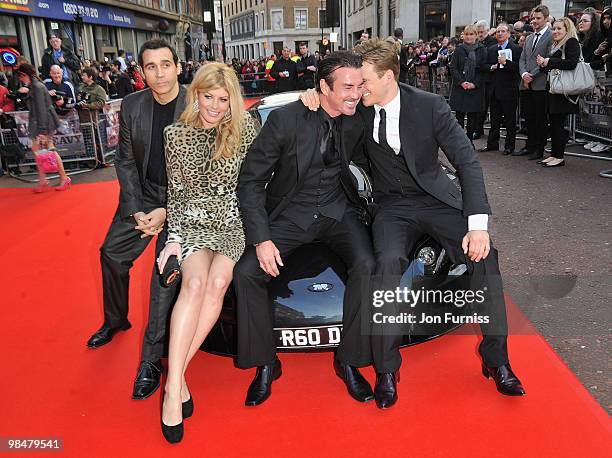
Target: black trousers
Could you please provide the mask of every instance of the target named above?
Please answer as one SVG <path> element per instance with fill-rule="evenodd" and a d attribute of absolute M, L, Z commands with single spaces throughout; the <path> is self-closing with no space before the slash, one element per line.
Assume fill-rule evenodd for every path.
<path fill-rule="evenodd" d="M 342 362 L 357 367 L 362 367 L 372 364 L 369 332 L 362 332 L 362 311 L 371 303 L 369 293 L 369 284 L 374 267 L 374 261 L 370 237 L 365 227 L 359 220 L 356 210 L 348 207 L 341 222 L 321 216 L 305 231 L 281 215 L 270 223 L 271 238 L 279 251 L 283 262 L 298 247 L 316 240 L 322 241 L 343 260 L 347 267 L 348 277 L 344 296 L 342 337 L 335 356 Z M 271 277 L 262 270 L 257 259 L 255 247 L 249 246 L 234 268 L 234 287 L 237 295 L 238 343 L 237 367 L 244 369 L 273 363 L 276 356 L 276 343 L 274 335 L 273 307 L 269 299 L 267 285 Z"/>
<path fill-rule="evenodd" d="M 399 280 L 409 264 L 409 256 L 415 244 L 423 235 L 427 234 L 437 241 L 447 251 L 453 263 L 466 263 L 470 277 L 470 289 L 474 291 L 486 289 L 487 293 L 485 301 L 477 312 L 491 316 L 492 324 L 480 326 L 484 337 L 479 347 L 479 351 L 486 365 L 490 367 L 497 367 L 508 363 L 507 344 L 507 326 L 505 304 L 499 268 L 497 251 L 492 246 L 489 256 L 477 263 L 471 261 L 464 254 L 461 247 L 462 240 L 467 232 L 467 218 L 458 210 L 428 197 L 422 200 L 403 197 L 389 197 L 382 199 L 376 212 L 373 227 L 373 238 L 376 263 L 376 276 L 382 284 L 384 289 L 394 289 L 399 286 Z M 402 360 L 399 349 L 403 336 L 384 333 L 372 333 L 372 351 L 376 372 L 393 372 L 400 368 Z"/>
<path fill-rule="evenodd" d="M 489 110 L 490 99 L 491 87 L 490 83 L 485 83 L 484 89 L 485 105 L 483 112 L 479 112 L 477 116 L 475 128 L 475 133 L 482 136 L 484 133 L 484 124 L 486 120 L 487 114 Z"/>
<path fill-rule="evenodd" d="M 511 150 L 515 150 L 516 132 L 516 115 L 518 103 L 518 98 L 507 100 L 498 100 L 493 93 L 490 100 L 491 126 L 488 136 L 487 147 L 497 149 L 499 148 L 500 132 L 502 120 L 504 120 L 506 128 L 505 149 Z"/>
<path fill-rule="evenodd" d="M 481 114 L 480 112 L 470 112 L 468 113 L 457 111 L 456 110 L 455 115 L 458 122 L 462 128 L 466 127 L 466 133 L 471 142 L 472 141 L 476 132 L 478 121 Z M 467 126 L 465 126 L 465 120 L 467 114 Z"/>
<path fill-rule="evenodd" d="M 568 114 L 566 113 L 561 113 L 557 114 L 549 114 L 550 123 L 551 143 L 551 154 L 554 158 L 563 159 L 566 145 L 570 134 L 565 128 L 565 124 Z"/>
<path fill-rule="evenodd" d="M 536 153 L 543 155 L 545 147 L 547 142 L 548 128 L 546 91 L 523 90 L 521 93 L 521 104 L 524 111 L 528 136 L 526 144 L 526 149 L 531 153 Z"/>
<path fill-rule="evenodd" d="M 129 272 L 134 262 L 142 253 L 153 237 L 140 238 L 141 232 L 134 229 L 136 223 L 132 217 L 125 219 L 121 217 L 118 210 L 113 219 L 101 249 L 101 260 L 103 284 L 104 318 L 106 326 L 118 327 L 128 322 Z M 148 324 L 144 335 L 141 360 L 153 361 L 165 356 L 167 349 L 166 331 L 168 324 L 169 311 L 177 295 L 177 288 L 176 284 L 167 288 L 161 287 L 160 278 L 155 262 L 151 276 Z M 148 212 L 158 207 L 154 189 L 152 186 L 151 191 L 145 198 L 145 207 L 143 211 Z M 164 247 L 167 236 L 166 228 L 157 236 L 156 247 L 156 258 Z"/>

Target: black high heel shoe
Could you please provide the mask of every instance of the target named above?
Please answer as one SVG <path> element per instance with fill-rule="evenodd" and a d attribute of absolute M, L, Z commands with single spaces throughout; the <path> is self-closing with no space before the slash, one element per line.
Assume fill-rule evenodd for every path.
<path fill-rule="evenodd" d="M 165 438 L 168 442 L 172 444 L 180 442 L 183 438 L 184 434 L 184 428 L 183 419 L 179 424 L 171 426 L 167 425 L 163 422 L 163 412 L 162 412 L 161 425 L 162 432 Z M 162 411 L 163 411 L 163 400 L 162 402 Z"/>
<path fill-rule="evenodd" d="M 193 415 L 194 407 L 193 399 L 191 394 L 190 392 L 190 397 L 187 401 L 183 402 L 182 403 L 182 415 L 183 419 L 187 419 L 191 417 Z"/>

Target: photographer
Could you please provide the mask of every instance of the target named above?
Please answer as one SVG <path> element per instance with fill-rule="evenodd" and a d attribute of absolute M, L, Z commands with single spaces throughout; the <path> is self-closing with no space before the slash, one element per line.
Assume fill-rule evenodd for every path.
<path fill-rule="evenodd" d="M 52 65 L 49 72 L 51 78 L 43 80 L 43 82 L 48 90 L 54 105 L 55 110 L 58 115 L 64 115 L 71 109 L 75 107 L 76 99 L 74 88 L 71 82 L 67 81 L 63 81 L 63 71 L 58 65 Z"/>
<path fill-rule="evenodd" d="M 62 70 L 64 80 L 70 80 L 75 84 L 77 84 L 78 78 L 78 72 L 80 69 L 80 61 L 73 51 L 62 45 L 62 39 L 54 33 L 49 38 L 50 47 L 46 48 L 41 59 L 42 75 L 45 79 L 49 77 L 50 69 L 52 65 L 58 65 Z"/>
<path fill-rule="evenodd" d="M 92 67 L 87 68 L 83 69 L 81 77 L 83 82 L 84 83 L 79 86 L 76 105 L 80 108 L 92 110 L 99 110 L 103 108 L 107 100 L 107 96 L 103 88 L 95 82 L 99 73 Z"/>
<path fill-rule="evenodd" d="M 107 73 L 107 77 L 110 81 L 108 94 L 110 99 L 121 99 L 133 92 L 133 88 L 132 83 L 128 75 L 120 71 L 121 64 L 117 59 L 110 64 L 110 74 Z"/>

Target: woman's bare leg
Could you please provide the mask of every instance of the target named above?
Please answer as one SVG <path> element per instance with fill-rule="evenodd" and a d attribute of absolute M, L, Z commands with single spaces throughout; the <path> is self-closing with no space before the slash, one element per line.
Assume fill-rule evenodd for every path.
<path fill-rule="evenodd" d="M 197 352 L 212 328 L 217 321 L 222 308 L 224 296 L 232 280 L 233 270 L 235 262 L 222 254 L 215 252 L 208 274 L 204 299 L 194 337 L 188 352 L 185 364 L 185 370 L 193 357 Z M 189 400 L 189 393 L 185 381 L 183 371 L 183 384 L 181 396 L 183 401 Z"/>
<path fill-rule="evenodd" d="M 209 250 L 201 250 L 192 254 L 184 260 L 181 267 L 183 278 L 179 295 L 172 312 L 170 328 L 168 367 L 168 375 L 166 383 L 162 414 L 162 421 L 169 426 L 178 425 L 182 420 L 181 390 L 183 383 L 183 375 L 187 356 L 194 337 L 199 320 L 200 312 L 205 295 L 208 275 L 213 258 L 213 253 Z"/>

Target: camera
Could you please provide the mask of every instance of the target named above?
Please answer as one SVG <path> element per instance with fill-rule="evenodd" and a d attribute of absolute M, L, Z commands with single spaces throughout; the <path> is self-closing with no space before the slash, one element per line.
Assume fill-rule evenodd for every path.
<path fill-rule="evenodd" d="M 89 94 L 85 92 L 79 92 L 77 95 L 77 105 L 84 105 L 89 103 L 90 98 L 90 94 Z"/>
<path fill-rule="evenodd" d="M 56 90 L 55 93 L 55 95 L 50 95 L 51 97 L 54 102 L 60 99 L 61 98 L 66 99 L 66 94 L 65 92 Z"/>

